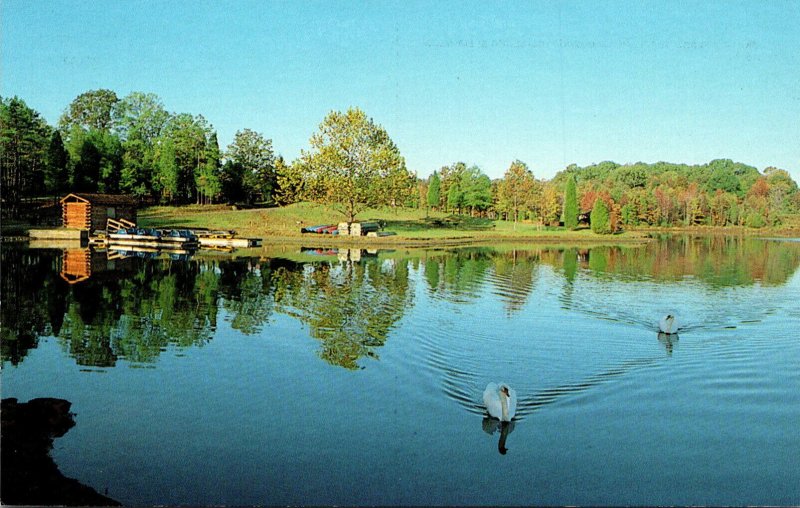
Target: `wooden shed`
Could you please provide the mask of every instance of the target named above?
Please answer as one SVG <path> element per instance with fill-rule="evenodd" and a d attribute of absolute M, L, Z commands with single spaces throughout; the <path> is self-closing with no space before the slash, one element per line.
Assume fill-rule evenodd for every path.
<path fill-rule="evenodd" d="M 134 196 L 124 195 L 84 193 L 71 193 L 60 200 L 62 208 L 63 227 L 87 230 L 91 232 L 98 230 L 105 230 L 108 219 L 125 219 L 135 223 L 137 218 L 137 200 Z"/>

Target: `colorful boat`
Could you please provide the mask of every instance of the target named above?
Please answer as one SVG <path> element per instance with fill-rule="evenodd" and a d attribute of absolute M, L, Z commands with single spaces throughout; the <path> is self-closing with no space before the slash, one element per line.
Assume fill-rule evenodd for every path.
<path fill-rule="evenodd" d="M 174 249 L 194 249 L 199 246 L 198 237 L 188 230 L 141 228 L 126 228 L 114 233 L 109 233 L 107 242 L 109 247 L 118 246 L 132 246 L 161 248 Z"/>
<path fill-rule="evenodd" d="M 335 235 L 339 234 L 337 225 L 322 225 L 310 226 L 301 228 L 301 233 L 327 234 Z"/>

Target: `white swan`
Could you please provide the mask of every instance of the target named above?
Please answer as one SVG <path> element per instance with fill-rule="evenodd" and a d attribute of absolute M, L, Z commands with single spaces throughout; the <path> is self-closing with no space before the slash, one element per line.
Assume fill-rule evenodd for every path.
<path fill-rule="evenodd" d="M 508 422 L 513 419 L 516 411 L 517 401 L 516 392 L 505 383 L 495 384 L 497 383 L 489 383 L 483 393 L 483 401 L 490 416 L 504 422 Z"/>
<path fill-rule="evenodd" d="M 675 318 L 672 314 L 668 314 L 660 320 L 659 326 L 661 332 L 668 335 L 672 334 L 676 334 L 678 328 Z"/>

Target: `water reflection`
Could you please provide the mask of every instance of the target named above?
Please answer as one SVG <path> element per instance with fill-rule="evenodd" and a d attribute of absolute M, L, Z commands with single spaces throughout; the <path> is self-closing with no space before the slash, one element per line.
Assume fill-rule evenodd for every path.
<path fill-rule="evenodd" d="M 275 279 L 280 282 L 280 289 L 274 297 L 276 309 L 295 318 L 308 325 L 310 335 L 321 342 L 320 357 L 329 363 L 349 369 L 358 369 L 358 360 L 363 357 L 378 358 L 377 349 L 384 344 L 391 329 L 412 303 L 412 294 L 409 290 L 408 263 L 389 260 L 384 262 L 356 263 L 351 261 L 336 264 L 328 263 L 307 265 L 301 270 L 290 270 L 283 268 L 276 272 Z"/>
<path fill-rule="evenodd" d="M 729 287 L 759 283 L 769 285 L 784 284 L 794 272 L 800 262 L 800 251 L 793 242 L 769 241 L 754 238 L 725 236 L 709 236 L 697 237 L 676 235 L 657 241 L 650 242 L 643 246 L 600 246 L 589 248 L 570 247 L 560 250 L 549 250 L 541 257 L 544 263 L 561 267 L 567 280 L 573 280 L 580 269 L 597 277 L 620 276 L 614 280 L 632 280 L 680 281 L 688 278 L 698 279 L 712 287 Z"/>
<path fill-rule="evenodd" d="M 508 435 L 514 430 L 516 423 L 515 421 L 505 422 L 501 422 L 495 418 L 485 417 L 482 421 L 482 427 L 483 431 L 490 435 L 494 435 L 499 429 L 500 433 L 498 444 L 498 451 L 501 455 L 505 455 L 509 449 L 506 446 Z"/>
<path fill-rule="evenodd" d="M 677 346 L 679 337 L 677 333 L 669 334 L 663 332 L 659 332 L 657 337 L 659 342 L 663 345 L 668 355 L 672 354 L 674 348 Z"/>
<path fill-rule="evenodd" d="M 491 248 L 466 248 L 464 249 L 451 249 L 433 252 L 425 258 L 425 265 L 424 272 L 430 293 L 435 297 L 457 302 L 465 302 L 477 298 L 479 294 L 479 289 L 484 281 L 495 253 Z"/>
<path fill-rule="evenodd" d="M 4 398 L 0 414 L 2 418 L 2 493 L 4 505 L 50 505 L 115 506 L 121 504 L 89 487 L 63 475 L 50 455 L 54 440 L 63 436 L 75 426 L 74 415 L 70 412 L 71 404 L 68 400 L 49 398 L 39 398 L 23 403 L 14 398 Z"/>
<path fill-rule="evenodd" d="M 681 288 L 688 284 L 710 291 L 753 286 L 758 288 L 785 284 L 800 264 L 800 244 L 727 237 L 696 238 L 676 237 L 636 247 L 558 247 L 441 249 L 386 256 L 375 251 L 343 249 L 302 249 L 302 256 L 316 255 L 317 261 L 296 261 L 279 258 L 182 257 L 146 259 L 117 252 L 88 249 L 39 250 L 2 247 L 2 360 L 18 364 L 43 336 L 56 336 L 79 365 L 103 368 L 113 367 L 122 359 L 132 363 L 152 363 L 169 347 L 199 347 L 214 339 L 220 316 L 230 322 L 230 327 L 245 335 L 258 335 L 279 314 L 290 316 L 308 327 L 309 335 L 320 342 L 319 357 L 330 364 L 348 369 L 363 368 L 363 359 L 376 359 L 397 323 L 415 303 L 412 282 L 418 276 L 432 300 L 461 305 L 479 301 L 489 294 L 501 301 L 507 318 L 526 309 L 543 276 L 560 276 L 560 283 L 550 286 L 566 310 L 647 330 L 655 330 L 653 309 L 665 304 L 690 317 L 681 332 L 689 333 L 702 327 L 725 328 L 759 320 L 782 304 L 765 298 L 757 309 L 734 291 L 726 295 L 725 316 L 681 307 Z M 470 373 L 456 372 L 447 375 L 453 393 L 469 394 Z M 444 351 L 432 360 L 439 365 L 464 364 L 452 361 L 453 351 Z M 626 291 L 607 292 L 611 281 L 638 294 L 633 302 Z M 678 338 L 658 339 L 670 353 Z M 652 293 L 654 301 L 643 301 Z"/>

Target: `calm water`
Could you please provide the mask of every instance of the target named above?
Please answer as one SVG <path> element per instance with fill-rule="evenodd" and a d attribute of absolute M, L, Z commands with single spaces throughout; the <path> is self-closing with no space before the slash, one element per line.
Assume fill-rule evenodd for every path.
<path fill-rule="evenodd" d="M 800 271 L 800 243 L 789 241 L 675 238 L 638 247 L 461 249 L 407 252 L 319 251 L 280 257 L 213 257 L 108 260 L 105 253 L 2 249 L 2 397 L 55 397 L 70 400 L 77 425 L 55 443 L 52 454 L 62 472 L 126 504 L 153 504 L 800 504 Z M 502 432 L 483 414 L 480 394 L 488 381 L 507 381 L 520 398 L 517 419 Z M 658 319 L 670 312 L 680 320 L 679 337 L 658 337 Z M 498 453 L 501 438 L 509 452 Z"/>

